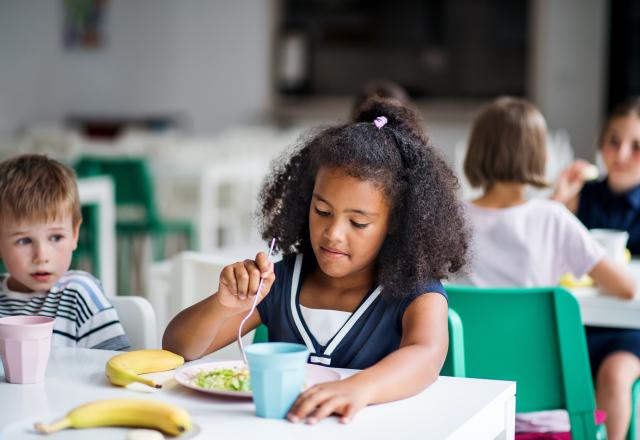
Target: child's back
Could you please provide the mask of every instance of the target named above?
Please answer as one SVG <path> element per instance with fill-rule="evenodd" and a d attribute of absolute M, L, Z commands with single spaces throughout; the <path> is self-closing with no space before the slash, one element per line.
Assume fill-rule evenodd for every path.
<path fill-rule="evenodd" d="M 467 202 L 466 212 L 473 231 L 472 242 L 472 259 L 469 272 L 460 282 L 477 286 L 524 287 L 555 285 L 563 274 L 571 273 L 579 277 L 589 272 L 604 255 L 604 251 L 589 237 L 589 233 L 562 204 L 544 199 L 534 199 L 522 204 L 507 208 L 485 208 Z"/>

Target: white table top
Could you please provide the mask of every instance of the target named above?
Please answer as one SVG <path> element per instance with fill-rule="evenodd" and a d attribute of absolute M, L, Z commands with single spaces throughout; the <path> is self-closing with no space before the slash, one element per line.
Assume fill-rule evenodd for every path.
<path fill-rule="evenodd" d="M 579 302 L 581 310 L 582 319 L 585 325 L 625 328 L 635 328 L 640 329 L 640 260 L 634 259 L 629 263 L 628 268 L 636 283 L 636 297 L 631 300 L 620 299 L 604 293 L 595 287 L 583 287 L 570 289 Z"/>
<path fill-rule="evenodd" d="M 45 381 L 39 384 L 21 385 L 6 383 L 2 369 L 0 379 L 0 437 L 5 440 L 38 439 L 126 439 L 127 428 L 103 428 L 76 430 L 66 430 L 44 437 L 32 430 L 33 423 L 39 421 L 50 422 L 62 416 L 72 408 L 92 400 L 121 397 L 161 399 L 183 407 L 191 414 L 196 430 L 179 438 L 225 439 L 258 438 L 298 439 L 329 439 L 337 437 L 351 439 L 414 438 L 419 435 L 432 439 L 503 438 L 506 424 L 512 423 L 511 412 L 515 404 L 515 382 L 441 377 L 426 390 L 414 397 L 396 402 L 368 407 L 361 411 L 349 425 L 342 425 L 334 418 L 329 418 L 314 426 L 290 423 L 284 420 L 273 420 L 256 418 L 252 401 L 219 398 L 182 387 L 173 378 L 166 382 L 162 390 L 153 390 L 137 384 L 125 389 L 110 385 L 104 374 L 105 362 L 116 352 L 97 350 L 65 348 L 55 348 L 50 357 Z"/>

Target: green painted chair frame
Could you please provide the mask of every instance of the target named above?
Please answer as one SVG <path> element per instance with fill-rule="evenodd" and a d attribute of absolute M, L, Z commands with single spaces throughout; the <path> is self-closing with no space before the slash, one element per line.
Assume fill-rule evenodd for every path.
<path fill-rule="evenodd" d="M 464 356 L 464 347 L 463 328 L 461 320 L 459 316 L 454 310 L 450 308 L 448 314 L 449 342 L 449 348 L 445 364 L 441 373 L 443 375 L 459 377 L 465 377 Z M 268 329 L 261 323 L 256 329 L 253 341 L 255 343 L 264 342 L 268 342 Z"/>
<path fill-rule="evenodd" d="M 454 309 L 449 308 L 448 315 L 449 345 L 446 359 L 440 375 L 458 377 L 466 377 L 465 361 L 464 336 L 463 324 L 459 315 Z"/>
<path fill-rule="evenodd" d="M 626 438 L 628 440 L 636 440 L 637 437 L 636 434 L 638 427 L 637 417 L 638 407 L 638 398 L 640 394 L 640 380 L 637 380 L 634 384 L 632 388 L 632 407 L 631 418 L 629 427 Z"/>
<path fill-rule="evenodd" d="M 121 273 L 126 274 L 122 277 L 128 280 L 129 266 L 130 242 L 133 237 L 148 235 L 152 237 L 153 255 L 154 260 L 164 259 L 165 236 L 172 234 L 180 235 L 186 238 L 188 250 L 195 247 L 193 227 L 190 221 L 173 221 L 162 219 L 156 206 L 151 175 L 146 160 L 139 157 L 105 157 L 83 156 L 75 164 L 76 173 L 80 177 L 88 177 L 100 175 L 110 175 L 114 181 L 116 210 L 120 213 L 127 210 L 132 211 L 136 214 L 135 218 L 123 218 L 119 214 L 116 223 L 117 238 L 124 238 L 121 242 L 122 249 L 120 261 Z"/>
<path fill-rule="evenodd" d="M 99 212 L 99 206 L 96 204 L 90 204 L 81 207 L 82 215 L 82 223 L 80 228 L 77 247 L 73 254 L 71 268 L 78 268 L 81 261 L 88 260 L 91 267 L 89 271 L 100 280 L 101 275 L 100 270 L 100 252 L 98 240 L 99 234 L 99 226 L 98 222 Z"/>
<path fill-rule="evenodd" d="M 520 413 L 564 408 L 569 412 L 573 440 L 606 438 L 605 425 L 595 426 L 595 398 L 584 329 L 577 300 L 568 292 L 560 287 L 520 289 L 516 288 L 486 289 L 457 286 L 446 286 L 450 305 L 460 315 L 464 328 L 464 358 L 467 377 L 517 381 L 517 397 L 516 410 Z"/>

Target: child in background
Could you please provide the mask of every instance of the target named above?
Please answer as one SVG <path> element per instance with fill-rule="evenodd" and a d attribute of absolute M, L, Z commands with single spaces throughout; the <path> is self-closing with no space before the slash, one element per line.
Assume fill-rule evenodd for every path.
<path fill-rule="evenodd" d="M 401 85 L 389 80 L 373 80 L 364 84 L 362 88 L 356 95 L 352 103 L 351 120 L 355 122 L 360 112 L 361 108 L 365 103 L 371 99 L 379 98 L 386 99 L 392 99 L 396 100 L 402 105 L 413 108 L 413 103 L 412 103 L 408 93 Z"/>
<path fill-rule="evenodd" d="M 584 161 L 576 161 L 563 172 L 555 190 L 554 199 L 563 202 L 589 229 L 602 228 L 624 230 L 629 233 L 628 246 L 633 255 L 640 255 L 640 97 L 634 97 L 618 105 L 609 117 L 599 136 L 598 145 L 607 173 L 606 179 L 585 183 L 585 171 L 590 165 Z"/>
<path fill-rule="evenodd" d="M 563 172 L 555 190 L 554 198 L 566 204 L 588 228 L 604 228 L 626 230 L 629 234 L 628 246 L 633 255 L 640 255 L 640 97 L 634 97 L 620 104 L 616 107 L 601 130 L 598 143 L 607 174 L 604 180 L 585 183 L 585 171 L 589 165 L 586 161 L 577 161 Z M 587 327 L 587 336 L 592 359 L 592 368 L 597 374 L 597 393 L 599 406 L 615 415 L 607 425 L 610 439 L 622 438 L 627 429 L 631 410 L 631 386 L 640 375 L 640 330 L 593 327 Z"/>
<path fill-rule="evenodd" d="M 462 211 L 455 194 L 456 178 L 428 142 L 418 123 L 416 113 L 394 101 L 374 100 L 362 108 L 355 122 L 320 131 L 276 169 L 261 191 L 262 237 L 268 239 L 275 236 L 284 260 L 272 266 L 261 251 L 254 260 L 249 259 L 227 266 L 222 272 L 217 293 L 178 314 L 164 333 L 163 346 L 190 359 L 199 358 L 234 341 L 240 322 L 251 307 L 261 277 L 265 280 L 261 301 L 245 325 L 247 331 L 263 323 L 268 327 L 269 341 L 304 343 L 311 353 L 310 363 L 364 370 L 346 379 L 314 386 L 303 392 L 290 410 L 289 420 L 314 423 L 335 412 L 346 423 L 365 405 L 404 398 L 420 392 L 437 378 L 447 352 L 447 297 L 439 280 L 460 269 L 465 260 L 467 237 Z"/>
<path fill-rule="evenodd" d="M 536 287 L 557 285 L 563 273 L 571 273 L 577 277 L 587 274 L 609 294 L 622 298 L 632 298 L 635 292 L 634 282 L 626 272 L 608 259 L 601 247 L 578 220 L 560 202 L 544 199 L 525 200 L 526 185 L 545 186 L 544 176 L 546 156 L 546 126 L 543 116 L 533 105 L 522 99 L 502 97 L 484 107 L 474 122 L 464 165 L 465 174 L 473 187 L 481 187 L 484 191 L 480 197 L 467 204 L 467 213 L 473 229 L 471 268 L 468 275 L 457 282 L 483 287 Z M 624 389 L 618 388 L 615 395 L 601 392 L 603 388 L 621 380 L 615 375 L 628 376 L 628 365 L 619 365 L 615 370 L 597 374 L 597 406 L 608 412 L 607 429 L 611 438 L 621 438 L 618 427 L 622 418 L 628 423 L 630 411 L 622 411 L 614 400 L 622 398 L 630 399 L 631 386 Z M 602 348 L 591 345 L 588 339 L 593 372 L 598 371 L 598 364 L 593 361 Z M 637 351 L 640 347 L 638 336 L 634 336 L 632 341 Z"/>
<path fill-rule="evenodd" d="M 56 318 L 53 331 L 52 345 L 115 350 L 129 349 L 129 342 L 120 323 L 116 312 L 103 292 L 100 282 L 88 273 L 79 271 L 68 271 L 73 251 L 76 247 L 81 219 L 78 192 L 73 171 L 60 163 L 41 155 L 22 155 L 0 163 L 0 256 L 9 274 L 0 275 L 0 316 L 27 315 L 38 315 Z"/>

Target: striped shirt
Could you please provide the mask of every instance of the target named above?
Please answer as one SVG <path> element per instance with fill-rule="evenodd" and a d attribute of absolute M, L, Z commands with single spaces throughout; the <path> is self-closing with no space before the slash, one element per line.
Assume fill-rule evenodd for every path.
<path fill-rule="evenodd" d="M 9 274 L 0 275 L 0 316 L 29 315 L 47 316 L 56 318 L 53 331 L 52 346 L 60 346 L 117 350 L 129 349 L 130 345 L 116 311 L 104 294 L 101 283 L 89 273 L 81 271 L 67 271 L 48 292 L 23 293 L 11 291 L 7 285 Z"/>

